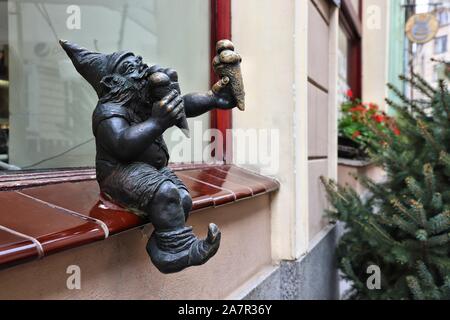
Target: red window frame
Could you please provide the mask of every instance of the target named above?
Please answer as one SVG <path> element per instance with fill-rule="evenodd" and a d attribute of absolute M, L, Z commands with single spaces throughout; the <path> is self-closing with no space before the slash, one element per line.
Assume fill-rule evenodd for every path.
<path fill-rule="evenodd" d="M 218 40 L 225 39 L 232 40 L 231 27 L 231 0 L 210 0 L 211 6 L 210 12 L 211 28 L 210 36 L 211 34 L 210 49 L 211 61 L 215 54 L 215 45 Z M 212 110 L 210 116 L 210 128 L 219 130 L 223 138 L 223 152 L 219 151 L 212 155 L 218 160 L 229 163 L 229 159 L 232 159 L 231 141 L 228 141 L 227 130 L 232 128 L 232 110 Z M 210 80 L 212 86 L 218 79 L 213 70 L 211 64 L 210 75 Z"/>
<path fill-rule="evenodd" d="M 361 44 L 362 32 L 362 26 L 361 22 L 362 16 L 362 0 L 359 0 L 359 8 L 358 13 L 355 9 L 351 1 L 352 0 L 343 0 L 341 4 L 340 17 L 339 16 L 340 27 L 342 27 L 349 38 L 349 53 L 348 58 L 349 72 L 348 77 L 349 85 L 352 90 L 355 97 L 361 98 L 362 94 L 362 48 Z"/>

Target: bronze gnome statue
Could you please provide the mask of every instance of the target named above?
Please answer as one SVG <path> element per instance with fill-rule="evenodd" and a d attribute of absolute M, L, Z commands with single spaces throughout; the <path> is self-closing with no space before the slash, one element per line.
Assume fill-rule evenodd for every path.
<path fill-rule="evenodd" d="M 178 272 L 190 266 L 205 264 L 217 251 L 220 243 L 221 234 L 216 224 L 210 223 L 206 239 L 198 239 L 194 234 L 192 228 L 185 225 L 192 206 L 192 201 L 186 186 L 168 167 L 169 153 L 162 136 L 165 130 L 175 125 L 188 135 L 187 117 L 196 117 L 215 108 L 222 109 L 230 109 L 238 106 L 243 107 L 243 88 L 238 57 L 230 52 L 234 50 L 230 41 L 223 42 L 226 48 L 218 42 L 218 56 L 225 48 L 228 56 L 233 54 L 234 59 L 224 59 L 224 67 L 218 58 L 214 63 L 215 70 L 223 70 L 224 76 L 209 92 L 181 95 L 177 72 L 175 70 L 154 65 L 150 67 L 144 63 L 141 57 L 127 51 L 116 52 L 109 54 L 93 52 L 67 41 L 60 41 L 61 45 L 82 77 L 90 83 L 97 93 L 99 100 L 92 116 L 92 127 L 96 143 L 96 173 L 101 192 L 112 201 L 122 206 L 147 221 L 152 223 L 155 229 L 147 244 L 147 251 L 153 263 L 163 273 Z"/>

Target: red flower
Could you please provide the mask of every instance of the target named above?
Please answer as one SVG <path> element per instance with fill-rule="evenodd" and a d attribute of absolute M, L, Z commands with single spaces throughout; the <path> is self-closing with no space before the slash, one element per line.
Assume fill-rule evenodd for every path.
<path fill-rule="evenodd" d="M 378 123 L 382 123 L 385 119 L 385 117 L 381 115 L 376 115 L 378 114 L 372 116 L 373 121 L 374 120 Z"/>
<path fill-rule="evenodd" d="M 362 105 L 356 105 L 358 106 L 349 109 L 350 112 L 365 112 L 366 110 L 364 106 Z"/>
<path fill-rule="evenodd" d="M 369 105 L 369 109 L 374 111 L 378 111 L 379 109 L 378 105 L 373 103 L 370 103 Z"/>
<path fill-rule="evenodd" d="M 350 89 L 348 89 L 346 93 L 346 95 L 349 99 L 353 99 L 354 95 L 353 96 L 353 91 Z"/>
<path fill-rule="evenodd" d="M 401 135 L 400 134 L 400 130 L 396 127 L 393 128 L 393 133 L 397 136 Z"/>
<path fill-rule="evenodd" d="M 359 130 L 358 130 L 354 132 L 352 136 L 352 139 L 356 139 L 357 137 L 361 136 L 361 134 Z"/>

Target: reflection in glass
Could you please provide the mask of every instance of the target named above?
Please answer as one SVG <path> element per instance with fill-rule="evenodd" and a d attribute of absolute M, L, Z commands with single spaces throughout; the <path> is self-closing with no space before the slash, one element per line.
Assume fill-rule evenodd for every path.
<path fill-rule="evenodd" d="M 127 49 L 143 56 L 146 63 L 172 67 L 178 70 L 183 92 L 208 90 L 209 78 L 209 3 L 202 0 L 99 0 L 95 1 L 79 0 L 29 1 L 0 1 L 0 160 L 25 169 L 90 166 L 94 165 L 95 147 L 91 130 L 91 115 L 97 101 L 96 93 L 77 73 L 58 44 L 57 39 L 67 39 L 90 49 L 105 52 Z M 169 149 L 174 142 L 170 142 L 171 131 L 165 134 Z M 207 128 L 208 115 L 202 115 L 203 128 Z M 190 157 L 176 160 L 193 161 Z"/>
<path fill-rule="evenodd" d="M 350 87 L 349 84 L 349 39 L 345 31 L 340 27 L 338 32 L 338 103 L 339 105 L 347 99 L 345 94 Z"/>

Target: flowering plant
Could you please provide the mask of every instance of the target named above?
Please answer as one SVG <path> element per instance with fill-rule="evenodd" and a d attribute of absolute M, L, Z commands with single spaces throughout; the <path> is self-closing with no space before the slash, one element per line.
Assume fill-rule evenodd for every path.
<path fill-rule="evenodd" d="M 346 93 L 347 99 L 341 106 L 341 117 L 339 121 L 339 133 L 344 136 L 358 143 L 364 148 L 374 149 L 374 148 L 383 138 L 392 134 L 399 136 L 400 132 L 396 124 L 395 119 L 389 116 L 383 111 L 380 110 L 377 104 L 371 103 L 364 103 L 359 99 L 355 99 L 351 90 Z"/>

